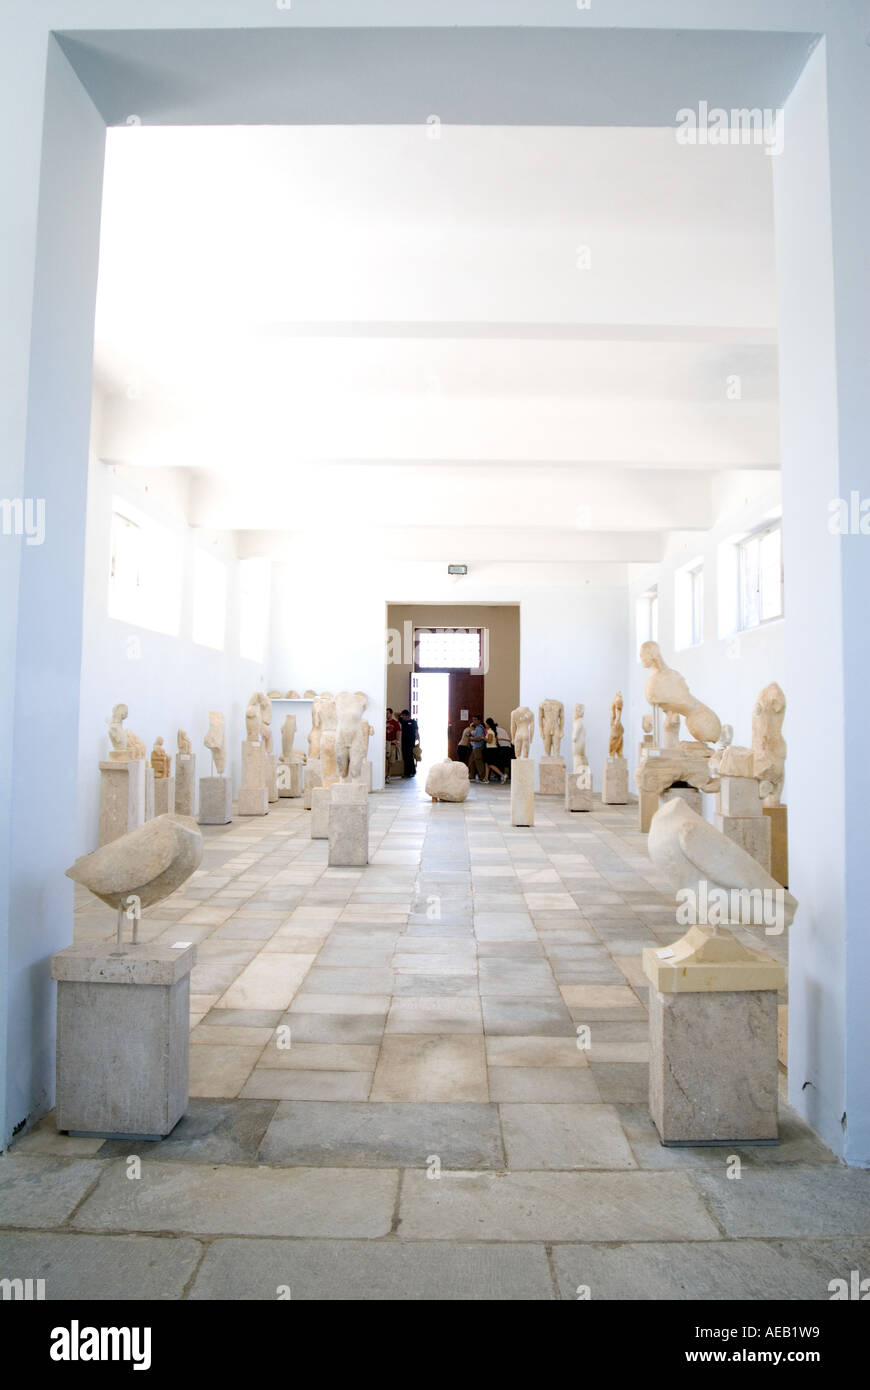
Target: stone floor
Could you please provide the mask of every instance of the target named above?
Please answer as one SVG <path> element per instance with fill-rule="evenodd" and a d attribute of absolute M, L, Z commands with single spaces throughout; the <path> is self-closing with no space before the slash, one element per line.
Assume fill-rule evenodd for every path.
<path fill-rule="evenodd" d="M 780 1146 L 664 1150 L 646 1113 L 646 990 L 638 959 L 642 946 L 674 941 L 672 896 L 649 862 L 633 805 L 569 816 L 555 799 L 537 798 L 535 828 L 511 828 L 507 788 L 474 786 L 465 805 L 431 804 L 418 783 L 396 783 L 371 798 L 371 864 L 365 869 L 328 869 L 325 841 L 311 841 L 301 803 L 282 800 L 266 817 L 206 829 L 202 867 L 178 893 L 144 916 L 143 937 L 198 943 L 193 979 L 190 1112 L 167 1140 L 151 1145 L 59 1137 L 50 1116 L 0 1160 L 0 1276 L 46 1278 L 46 1298 L 273 1299 L 288 1288 L 293 1299 L 577 1299 L 586 1290 L 597 1299 L 827 1299 L 829 1281 L 870 1270 L 870 1173 L 844 1169 L 784 1103 Z M 76 899 L 76 938 L 110 937 L 115 916 L 83 891 Z M 784 953 L 784 939 L 765 938 L 766 949 Z"/>

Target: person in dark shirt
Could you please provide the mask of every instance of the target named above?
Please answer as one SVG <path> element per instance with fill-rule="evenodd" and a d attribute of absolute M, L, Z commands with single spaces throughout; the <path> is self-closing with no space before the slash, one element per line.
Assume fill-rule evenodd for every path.
<path fill-rule="evenodd" d="M 414 756 L 414 748 L 418 741 L 418 725 L 416 720 L 412 718 L 409 711 L 405 709 L 400 713 L 401 733 L 401 747 L 404 766 L 404 777 L 407 778 L 416 776 L 416 762 Z"/>

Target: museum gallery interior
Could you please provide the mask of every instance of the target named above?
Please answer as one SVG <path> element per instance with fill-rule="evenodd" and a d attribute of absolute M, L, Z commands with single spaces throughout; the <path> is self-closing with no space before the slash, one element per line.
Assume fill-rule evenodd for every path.
<path fill-rule="evenodd" d="M 610 0 L 610 4 L 375 3 L 334 2 L 326 20 L 289 3 L 9 3 L 0 18 L 4 127 L 3 568 L 0 1247 L 2 1297 L 54 1300 L 827 1300 L 870 1296 L 870 860 L 866 846 L 870 472 L 868 468 L 870 167 L 854 130 L 870 84 L 870 15 L 865 4 Z"/>

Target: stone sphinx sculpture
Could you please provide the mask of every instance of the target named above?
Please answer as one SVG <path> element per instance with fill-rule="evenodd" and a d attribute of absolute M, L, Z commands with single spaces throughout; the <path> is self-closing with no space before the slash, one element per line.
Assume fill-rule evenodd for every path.
<path fill-rule="evenodd" d="M 754 774 L 759 780 L 759 791 L 764 806 L 770 808 L 780 806 L 787 746 L 781 732 L 786 706 L 785 696 L 781 688 L 776 682 L 771 682 L 761 691 L 757 698 L 752 717 L 752 747 L 754 758 Z"/>
<path fill-rule="evenodd" d="M 558 758 L 560 745 L 564 732 L 564 707 L 561 701 L 553 699 L 546 699 L 539 705 L 538 718 L 539 729 L 544 745 L 544 756 Z"/>
<path fill-rule="evenodd" d="M 222 713 L 211 711 L 209 715 L 209 726 L 203 741 L 204 745 L 211 753 L 215 770 L 219 776 L 223 776 L 226 765 L 226 753 L 225 720 Z"/>
<path fill-rule="evenodd" d="M 122 702 L 113 707 L 109 731 L 109 738 L 112 746 L 109 756 L 109 760 L 115 762 L 125 762 L 129 760 L 130 754 L 128 746 L 128 732 L 123 726 L 123 722 L 128 716 L 128 707 Z"/>
<path fill-rule="evenodd" d="M 156 738 L 152 751 L 150 762 L 156 779 L 170 778 L 171 773 L 171 759 L 165 749 L 163 737 Z"/>
<path fill-rule="evenodd" d="M 184 730 L 179 729 L 177 735 L 177 754 L 188 757 L 191 753 L 191 740 Z"/>
<path fill-rule="evenodd" d="M 583 768 L 588 767 L 588 759 L 586 753 L 586 733 L 584 720 L 585 705 L 577 702 L 574 706 L 574 714 L 572 730 L 573 768 L 574 773 L 580 772 Z"/>
<path fill-rule="evenodd" d="M 67 876 L 86 887 L 108 905 L 118 909 L 119 920 L 130 896 L 136 896 L 143 908 L 160 901 L 178 888 L 198 867 L 202 857 L 202 836 L 191 818 L 165 813 L 150 820 L 144 825 L 117 838 L 93 852 L 79 858 L 66 872 Z"/>
<path fill-rule="evenodd" d="M 342 781 L 358 781 L 361 776 L 364 757 L 365 743 L 362 727 L 362 717 L 367 707 L 367 696 L 359 691 L 353 693 L 342 691 L 335 697 L 336 723 L 335 753 L 338 772 Z"/>
<path fill-rule="evenodd" d="M 648 702 L 666 712 L 683 715 L 692 738 L 703 744 L 714 742 L 720 737 L 721 725 L 717 715 L 693 696 L 684 678 L 665 663 L 658 642 L 647 641 L 642 644 L 640 651 L 640 661 L 651 673 L 645 685 L 645 695 Z"/>
<path fill-rule="evenodd" d="M 621 692 L 617 692 L 611 705 L 610 720 L 609 757 L 623 757 L 624 729 L 621 720 L 621 716 L 623 708 L 623 698 Z"/>
<path fill-rule="evenodd" d="M 516 759 L 528 759 L 534 731 L 534 712 L 528 707 L 521 706 L 512 711 L 510 723 L 511 740 L 515 750 Z"/>

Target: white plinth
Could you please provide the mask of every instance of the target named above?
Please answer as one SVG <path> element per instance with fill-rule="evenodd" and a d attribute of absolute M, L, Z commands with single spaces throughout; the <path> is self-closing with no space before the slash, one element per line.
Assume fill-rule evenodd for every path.
<path fill-rule="evenodd" d="M 720 776 L 720 791 L 719 810 L 724 817 L 751 817 L 760 818 L 763 814 L 763 807 L 759 792 L 759 781 L 755 778 Z"/>
<path fill-rule="evenodd" d="M 154 810 L 155 816 L 174 813 L 176 808 L 176 786 L 175 777 L 171 776 L 166 778 L 155 778 L 154 791 Z"/>
<path fill-rule="evenodd" d="M 566 782 L 566 764 L 561 757 L 545 756 L 540 759 L 538 766 L 539 794 L 564 797 Z"/>
<path fill-rule="evenodd" d="M 269 803 L 276 803 L 279 798 L 279 794 L 277 784 L 277 772 L 278 756 L 275 754 L 265 754 L 265 764 L 267 779 L 268 799 Z"/>
<path fill-rule="evenodd" d="M 607 804 L 628 804 L 628 772 L 627 763 L 623 756 L 609 756 L 605 764 L 602 782 L 602 803 Z"/>
<path fill-rule="evenodd" d="M 587 767 L 577 772 L 570 772 L 566 774 L 565 809 L 570 812 L 588 812 L 592 810 L 593 800 L 591 771 Z"/>
<path fill-rule="evenodd" d="M 771 823 L 769 818 L 762 813 L 744 816 L 724 815 L 718 811 L 714 817 L 714 825 L 730 839 L 741 846 L 748 853 L 764 868 L 767 873 L 771 873 Z"/>
<path fill-rule="evenodd" d="M 194 945 L 181 950 L 154 942 L 127 947 L 116 955 L 110 943 L 78 943 L 52 957 L 52 976 L 57 982 L 57 1079 L 56 1124 L 59 1132 L 158 1139 L 169 1133 L 185 1112 L 188 1103 L 190 971 L 197 955 Z"/>
<path fill-rule="evenodd" d="M 328 861 L 331 866 L 361 866 L 368 863 L 368 798 L 364 784 L 336 784 L 332 787 L 328 813 L 328 838 L 329 842 Z"/>
<path fill-rule="evenodd" d="M 217 776 L 199 779 L 199 806 L 198 823 L 202 825 L 213 824 L 229 824 L 232 820 L 232 783 L 230 778 Z"/>
<path fill-rule="evenodd" d="M 126 762 L 107 761 L 99 764 L 101 779 L 98 845 L 102 846 L 141 826 L 144 821 L 145 764 L 143 760 L 133 760 Z"/>
<path fill-rule="evenodd" d="M 264 787 L 242 787 L 239 792 L 237 810 L 238 816 L 265 816 L 268 812 L 268 789 Z"/>
<path fill-rule="evenodd" d="M 312 807 L 311 793 L 314 787 L 322 786 L 322 765 L 320 757 L 310 758 L 305 768 L 303 799 L 303 807 L 309 811 Z"/>
<path fill-rule="evenodd" d="M 363 763 L 361 771 L 361 783 L 365 786 L 367 793 L 371 793 L 372 789 L 373 765 L 369 760 Z"/>
<path fill-rule="evenodd" d="M 328 839 L 329 821 L 329 811 L 332 788 L 314 787 L 311 791 L 312 802 L 311 811 L 310 835 L 312 839 Z"/>
<path fill-rule="evenodd" d="M 155 813 L 155 776 L 153 768 L 148 764 L 144 764 L 145 768 L 145 802 L 144 817 L 146 822 L 154 817 Z"/>
<path fill-rule="evenodd" d="M 175 788 L 175 809 L 177 814 L 194 816 L 196 804 L 195 791 L 196 785 L 195 776 L 196 760 L 195 755 L 179 754 L 176 759 Z"/>
<path fill-rule="evenodd" d="M 277 771 L 277 782 L 279 798 L 298 798 L 303 795 L 305 766 L 300 762 L 293 762 L 288 764 L 279 763 Z"/>
<path fill-rule="evenodd" d="M 535 765 L 531 759 L 512 759 L 511 764 L 511 826 L 522 827 L 534 826 L 534 789 Z"/>

